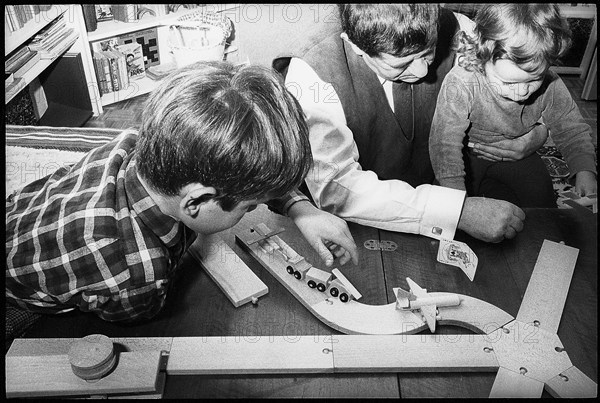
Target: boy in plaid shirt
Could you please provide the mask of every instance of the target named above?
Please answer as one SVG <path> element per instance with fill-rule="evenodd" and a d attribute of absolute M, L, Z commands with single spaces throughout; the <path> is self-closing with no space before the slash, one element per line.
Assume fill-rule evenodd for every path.
<path fill-rule="evenodd" d="M 259 66 L 237 66 L 224 62 L 197 63 L 178 70 L 165 79 L 149 97 L 139 132 L 128 130 L 109 143 L 91 151 L 78 163 L 27 185 L 6 203 L 6 297 L 9 304 L 36 313 L 60 313 L 78 309 L 96 314 L 106 321 L 128 321 L 151 318 L 163 308 L 168 289 L 177 272 L 179 260 L 197 234 L 215 233 L 233 226 L 259 203 L 276 199 L 271 206 L 290 216 L 329 266 L 338 257 L 342 265 L 352 258 L 357 263 L 357 249 L 344 221 L 313 206 L 306 197 L 294 191 L 304 178 L 312 162 L 306 124 L 301 109 L 275 73 Z"/>

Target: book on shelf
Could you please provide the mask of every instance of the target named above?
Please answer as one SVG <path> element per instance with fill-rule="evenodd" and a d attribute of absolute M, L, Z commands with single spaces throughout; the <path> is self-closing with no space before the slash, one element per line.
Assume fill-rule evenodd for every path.
<path fill-rule="evenodd" d="M 118 61 L 112 51 L 107 50 L 102 52 L 106 57 L 109 63 L 109 67 L 113 91 L 118 91 L 122 89 L 120 82 L 119 72 Z"/>
<path fill-rule="evenodd" d="M 92 4 L 82 4 L 84 20 L 87 32 L 94 32 L 97 28 L 97 21 L 95 11 L 95 6 Z"/>
<path fill-rule="evenodd" d="M 14 74 L 15 78 L 23 77 L 24 74 L 28 71 L 39 61 L 41 57 L 39 53 L 37 52 L 32 52 L 32 56 L 24 63 L 15 67 Z"/>
<path fill-rule="evenodd" d="M 30 50 L 38 52 L 42 59 L 53 59 L 59 56 L 71 46 L 77 39 L 79 35 L 73 28 L 68 28 L 63 15 L 62 14 L 50 24 L 37 33 L 27 45 Z"/>
<path fill-rule="evenodd" d="M 55 59 L 67 50 L 76 41 L 79 36 L 77 32 L 74 31 L 74 29 L 69 29 L 65 32 L 53 42 L 45 46 L 47 47 L 33 48 L 39 52 L 42 59 Z"/>
<path fill-rule="evenodd" d="M 160 56 L 157 27 L 136 31 L 121 35 L 115 38 L 119 44 L 138 43 L 142 45 L 142 51 L 144 59 L 144 66 L 146 70 L 151 66 L 156 66 L 160 65 Z"/>
<path fill-rule="evenodd" d="M 118 50 L 125 55 L 126 66 L 128 75 L 130 79 L 137 79 L 145 77 L 144 56 L 143 58 L 142 47 L 138 42 L 125 44 L 117 45 Z"/>
<path fill-rule="evenodd" d="M 103 95 L 114 91 L 112 83 L 112 78 L 110 72 L 110 67 L 108 57 L 100 51 L 93 51 L 93 59 L 98 79 L 99 88 L 101 95 Z"/>
<path fill-rule="evenodd" d="M 5 5 L 5 20 L 8 24 L 10 31 L 14 32 L 24 27 L 26 23 L 33 19 L 36 15 L 43 11 L 47 11 L 51 5 Z"/>
<path fill-rule="evenodd" d="M 126 55 L 119 50 L 119 46 L 117 38 L 108 38 L 108 39 L 91 43 L 91 47 L 94 54 L 99 53 L 107 59 L 110 70 L 111 79 L 107 81 L 111 82 L 113 91 L 118 91 L 127 88 L 129 84 L 129 77 L 128 73 Z"/>
<path fill-rule="evenodd" d="M 18 64 L 24 63 L 27 59 L 31 57 L 32 50 L 25 46 L 18 49 L 10 55 L 8 59 L 5 60 L 5 71 L 14 71 L 14 67 Z"/>
<path fill-rule="evenodd" d="M 112 4 L 112 11 L 114 20 L 125 22 L 132 22 L 137 21 L 138 6 L 135 4 Z"/>
<path fill-rule="evenodd" d="M 59 36 L 67 29 L 66 24 L 64 19 L 61 15 L 55 22 L 51 24 L 47 27 L 34 36 L 29 45 L 39 46 L 43 46 L 52 41 L 58 36 Z"/>

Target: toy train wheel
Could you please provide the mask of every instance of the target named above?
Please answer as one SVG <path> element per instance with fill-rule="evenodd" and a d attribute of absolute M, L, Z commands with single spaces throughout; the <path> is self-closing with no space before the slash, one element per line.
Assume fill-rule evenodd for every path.
<path fill-rule="evenodd" d="M 326 286 L 322 283 L 320 283 L 317 285 L 317 289 L 321 292 L 324 292 L 326 290 Z"/>
<path fill-rule="evenodd" d="M 341 293 L 339 297 L 340 301 L 344 302 L 345 303 L 349 300 L 349 296 L 345 293 Z"/>
<path fill-rule="evenodd" d="M 292 275 L 294 274 L 294 270 L 293 267 L 288 265 L 286 269 L 287 272 Z"/>
<path fill-rule="evenodd" d="M 333 297 L 337 297 L 339 293 L 339 290 L 336 288 L 334 287 L 330 289 L 330 293 Z"/>
<path fill-rule="evenodd" d="M 315 282 L 316 281 L 310 280 L 309 279 L 308 283 L 307 283 L 310 288 L 316 288 L 317 286 Z"/>
<path fill-rule="evenodd" d="M 302 279 L 302 273 L 298 271 L 295 271 L 293 274 L 295 278 L 299 280 Z"/>

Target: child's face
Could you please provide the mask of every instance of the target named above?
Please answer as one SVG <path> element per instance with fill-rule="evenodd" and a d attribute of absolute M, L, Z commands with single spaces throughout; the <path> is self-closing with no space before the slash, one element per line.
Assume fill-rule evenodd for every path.
<path fill-rule="evenodd" d="M 521 69 L 513 62 L 509 60 L 501 59 L 493 63 L 490 61 L 486 63 L 485 68 L 486 76 L 493 89 L 497 91 L 498 95 L 516 102 L 522 102 L 526 100 L 539 89 L 543 82 L 544 74 L 534 73 L 530 73 Z"/>

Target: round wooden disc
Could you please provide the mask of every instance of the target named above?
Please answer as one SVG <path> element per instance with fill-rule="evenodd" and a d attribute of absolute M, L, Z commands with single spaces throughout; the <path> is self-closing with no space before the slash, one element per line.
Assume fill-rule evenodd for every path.
<path fill-rule="evenodd" d="M 114 354 L 112 341 L 108 337 L 98 334 L 93 334 L 76 341 L 71 345 L 68 356 L 73 372 L 79 377 L 87 380 L 92 379 L 98 379 L 111 370 L 116 360 Z"/>

